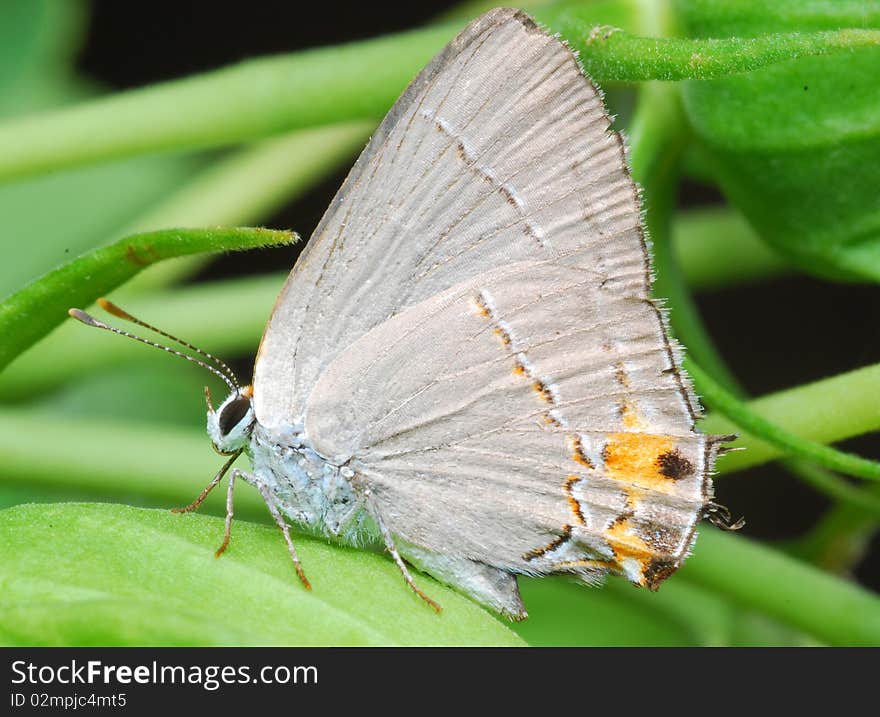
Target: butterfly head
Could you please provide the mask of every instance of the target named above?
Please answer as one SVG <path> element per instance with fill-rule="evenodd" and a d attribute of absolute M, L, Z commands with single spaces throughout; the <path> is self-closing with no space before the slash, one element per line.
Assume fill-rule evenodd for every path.
<path fill-rule="evenodd" d="M 150 330 L 194 352 L 195 356 L 107 324 L 76 308 L 71 308 L 68 313 L 73 318 L 86 325 L 114 333 L 153 347 L 202 367 L 223 381 L 231 392 L 215 412 L 208 387 L 204 387 L 207 406 L 207 430 L 215 449 L 222 454 L 231 454 L 241 450 L 247 445 L 256 418 L 252 402 L 254 389 L 250 385 L 242 387 L 231 368 L 220 359 L 189 342 L 185 341 L 134 316 L 106 299 L 101 298 L 96 302 L 110 314 Z"/>
<path fill-rule="evenodd" d="M 246 386 L 232 391 L 216 410 L 213 407 L 208 389 L 205 388 L 207 408 L 207 431 L 217 452 L 223 454 L 231 454 L 245 447 L 248 441 L 256 419 L 252 402 L 253 394 L 251 386 Z"/>

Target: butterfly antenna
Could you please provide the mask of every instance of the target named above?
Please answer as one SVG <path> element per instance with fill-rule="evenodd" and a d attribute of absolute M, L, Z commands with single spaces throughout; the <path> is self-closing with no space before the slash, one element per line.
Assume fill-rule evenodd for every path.
<path fill-rule="evenodd" d="M 240 387 L 234 380 L 218 369 L 196 358 L 161 344 L 109 325 L 96 319 L 87 313 L 77 308 L 70 308 L 68 314 L 73 318 L 89 326 L 105 330 L 132 339 L 182 358 L 198 365 L 209 371 L 225 382 L 231 391 L 239 391 Z"/>
<path fill-rule="evenodd" d="M 194 351 L 198 354 L 212 362 L 230 379 L 235 386 L 239 388 L 239 383 L 233 371 L 224 361 L 210 353 L 190 343 L 160 329 L 134 316 L 105 298 L 100 298 L 96 301 L 105 311 L 121 319 L 126 320 L 156 333 Z"/>

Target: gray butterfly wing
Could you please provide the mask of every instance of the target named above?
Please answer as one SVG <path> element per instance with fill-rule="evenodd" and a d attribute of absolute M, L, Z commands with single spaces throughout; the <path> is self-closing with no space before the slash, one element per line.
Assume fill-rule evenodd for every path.
<path fill-rule="evenodd" d="M 484 15 L 462 32 L 415 80 L 396 103 L 357 162 L 290 275 L 267 326 L 255 368 L 255 407 L 258 420 L 269 427 L 301 418 L 308 395 L 329 363 L 360 336 L 400 311 L 473 276 L 511 262 L 550 259 L 592 272 L 611 289 L 646 297 L 650 280 L 647 255 L 641 231 L 637 192 L 624 167 L 621 139 L 610 131 L 600 95 L 581 72 L 574 54 L 557 40 L 543 33 L 522 13 L 501 8 Z"/>
<path fill-rule="evenodd" d="M 651 301 L 607 287 L 593 271 L 551 259 L 540 262 L 520 262 L 480 274 L 399 313 L 355 341 L 324 372 L 308 401 L 305 426 L 316 450 L 338 464 L 347 464 L 367 486 L 391 533 L 425 550 L 466 558 L 516 573 L 570 572 L 590 576 L 607 570 L 621 573 L 637 584 L 654 587 L 680 564 L 693 542 L 695 525 L 712 493 L 708 476 L 715 450 L 706 436 L 694 432 L 688 396 L 666 347 L 667 339 Z"/>
<path fill-rule="evenodd" d="M 651 277 L 636 188 L 628 173 L 621 139 L 612 131 L 598 92 L 583 75 L 572 52 L 516 11 L 496 10 L 475 21 L 435 59 L 400 98 L 353 169 L 288 280 L 263 339 L 254 377 L 257 420 L 269 426 L 305 420 L 307 435 L 320 454 L 356 469 L 356 480 L 368 486 L 391 534 L 419 549 L 524 573 L 573 572 L 587 577 L 610 570 L 653 588 L 680 564 L 694 538 L 695 525 L 711 495 L 710 473 L 716 447 L 694 429 L 696 405 L 660 312 L 649 298 Z"/>

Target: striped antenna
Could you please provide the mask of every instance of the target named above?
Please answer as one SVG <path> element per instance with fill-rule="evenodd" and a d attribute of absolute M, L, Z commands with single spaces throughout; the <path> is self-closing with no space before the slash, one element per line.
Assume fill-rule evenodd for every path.
<path fill-rule="evenodd" d="M 198 359 L 166 346 L 109 325 L 96 319 L 87 313 L 77 308 L 70 308 L 68 314 L 73 318 L 87 325 L 127 337 L 153 347 L 157 348 L 201 366 L 223 380 L 231 390 L 236 392 L 240 390 L 237 382 L 218 369 Z"/>
<path fill-rule="evenodd" d="M 232 382 L 238 388 L 239 384 L 232 369 L 222 360 L 208 352 L 201 349 L 190 343 L 160 329 L 132 315 L 105 298 L 100 298 L 96 301 L 105 311 L 121 319 L 126 320 L 156 333 L 194 351 L 215 364 Z"/>

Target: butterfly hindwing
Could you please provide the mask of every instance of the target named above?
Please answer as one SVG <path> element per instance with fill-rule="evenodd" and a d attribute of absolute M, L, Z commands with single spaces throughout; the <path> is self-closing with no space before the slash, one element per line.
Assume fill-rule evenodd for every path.
<path fill-rule="evenodd" d="M 402 539 L 430 550 L 464 556 L 509 571 L 529 573 L 616 571 L 651 587 L 662 571 L 676 568 L 689 550 L 702 506 L 710 496 L 709 470 L 714 450 L 706 437 L 694 432 L 691 416 L 675 372 L 668 370 L 653 306 L 647 300 L 603 288 L 593 274 L 552 261 L 522 262 L 481 274 L 396 315 L 357 340 L 325 370 L 307 405 L 306 431 L 319 453 L 350 467 L 368 484 L 389 528 Z"/>

